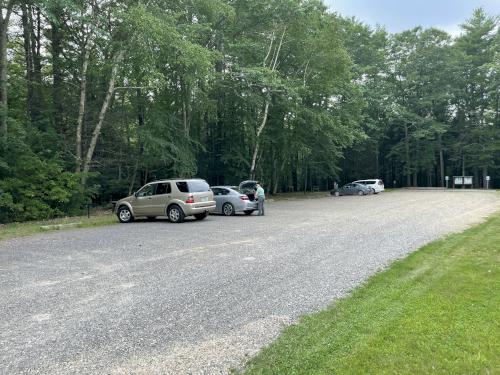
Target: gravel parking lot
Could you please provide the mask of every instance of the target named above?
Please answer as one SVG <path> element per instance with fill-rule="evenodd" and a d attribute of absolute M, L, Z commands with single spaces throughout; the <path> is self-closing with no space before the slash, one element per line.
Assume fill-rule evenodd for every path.
<path fill-rule="evenodd" d="M 363 197 L 346 197 L 276 202 L 266 205 L 266 217 L 232 217 L 212 216 L 201 222 L 194 221 L 175 225 L 162 220 L 52 233 L 0 242 L 0 373 L 61 374 L 65 373 L 106 374 L 142 373 L 147 374 L 219 374 L 239 365 L 276 337 L 284 326 L 291 324 L 301 315 L 323 308 L 392 261 L 445 234 L 465 228 L 500 208 L 500 196 L 495 192 L 459 191 L 399 191 Z"/>

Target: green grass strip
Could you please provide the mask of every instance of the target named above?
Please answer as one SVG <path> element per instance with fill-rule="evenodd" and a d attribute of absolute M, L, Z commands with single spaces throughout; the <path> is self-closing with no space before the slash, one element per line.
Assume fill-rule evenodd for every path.
<path fill-rule="evenodd" d="M 70 217 L 43 221 L 15 223 L 0 225 L 0 240 L 28 236 L 39 233 L 44 233 L 48 231 L 59 230 L 66 230 L 78 228 L 94 227 L 115 224 L 119 222 L 115 214 L 101 214 L 100 215 L 87 218 L 86 216 L 76 217 Z"/>
<path fill-rule="evenodd" d="M 484 223 L 465 231 L 434 242 L 413 253 L 403 260 L 397 261 L 387 270 L 377 274 L 347 297 L 336 302 L 326 310 L 301 318 L 299 323 L 286 329 L 280 338 L 247 363 L 244 374 L 478 374 L 500 374 L 500 215 L 496 214 Z"/>

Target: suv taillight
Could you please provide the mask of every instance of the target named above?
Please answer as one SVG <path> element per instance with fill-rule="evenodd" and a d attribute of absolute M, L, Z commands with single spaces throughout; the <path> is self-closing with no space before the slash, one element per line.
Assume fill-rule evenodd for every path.
<path fill-rule="evenodd" d="M 250 199 L 248 197 L 247 195 L 242 195 L 241 194 L 240 199 L 245 201 Z"/>
<path fill-rule="evenodd" d="M 190 204 L 194 203 L 194 199 L 193 195 L 189 195 L 186 201 L 185 202 L 185 203 Z"/>

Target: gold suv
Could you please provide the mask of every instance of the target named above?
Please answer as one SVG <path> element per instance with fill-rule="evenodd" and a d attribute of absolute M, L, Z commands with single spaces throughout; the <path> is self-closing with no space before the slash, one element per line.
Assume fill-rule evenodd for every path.
<path fill-rule="evenodd" d="M 132 195 L 122 199 L 117 202 L 115 210 L 119 220 L 123 223 L 131 222 L 138 217 L 145 217 L 152 219 L 158 216 L 167 216 L 171 222 L 176 223 L 182 222 L 186 216 L 193 216 L 198 220 L 203 220 L 211 212 L 215 209 L 216 205 L 213 194 L 207 182 L 200 179 L 175 179 L 156 181 L 147 184 Z"/>

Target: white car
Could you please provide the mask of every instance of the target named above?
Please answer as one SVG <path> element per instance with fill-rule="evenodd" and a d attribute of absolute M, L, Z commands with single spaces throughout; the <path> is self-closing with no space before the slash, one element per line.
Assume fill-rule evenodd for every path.
<path fill-rule="evenodd" d="M 379 179 L 366 179 L 368 180 L 363 180 L 353 181 L 353 183 L 357 183 L 365 185 L 367 187 L 372 189 L 374 194 L 377 194 L 385 190 L 383 181 Z"/>

